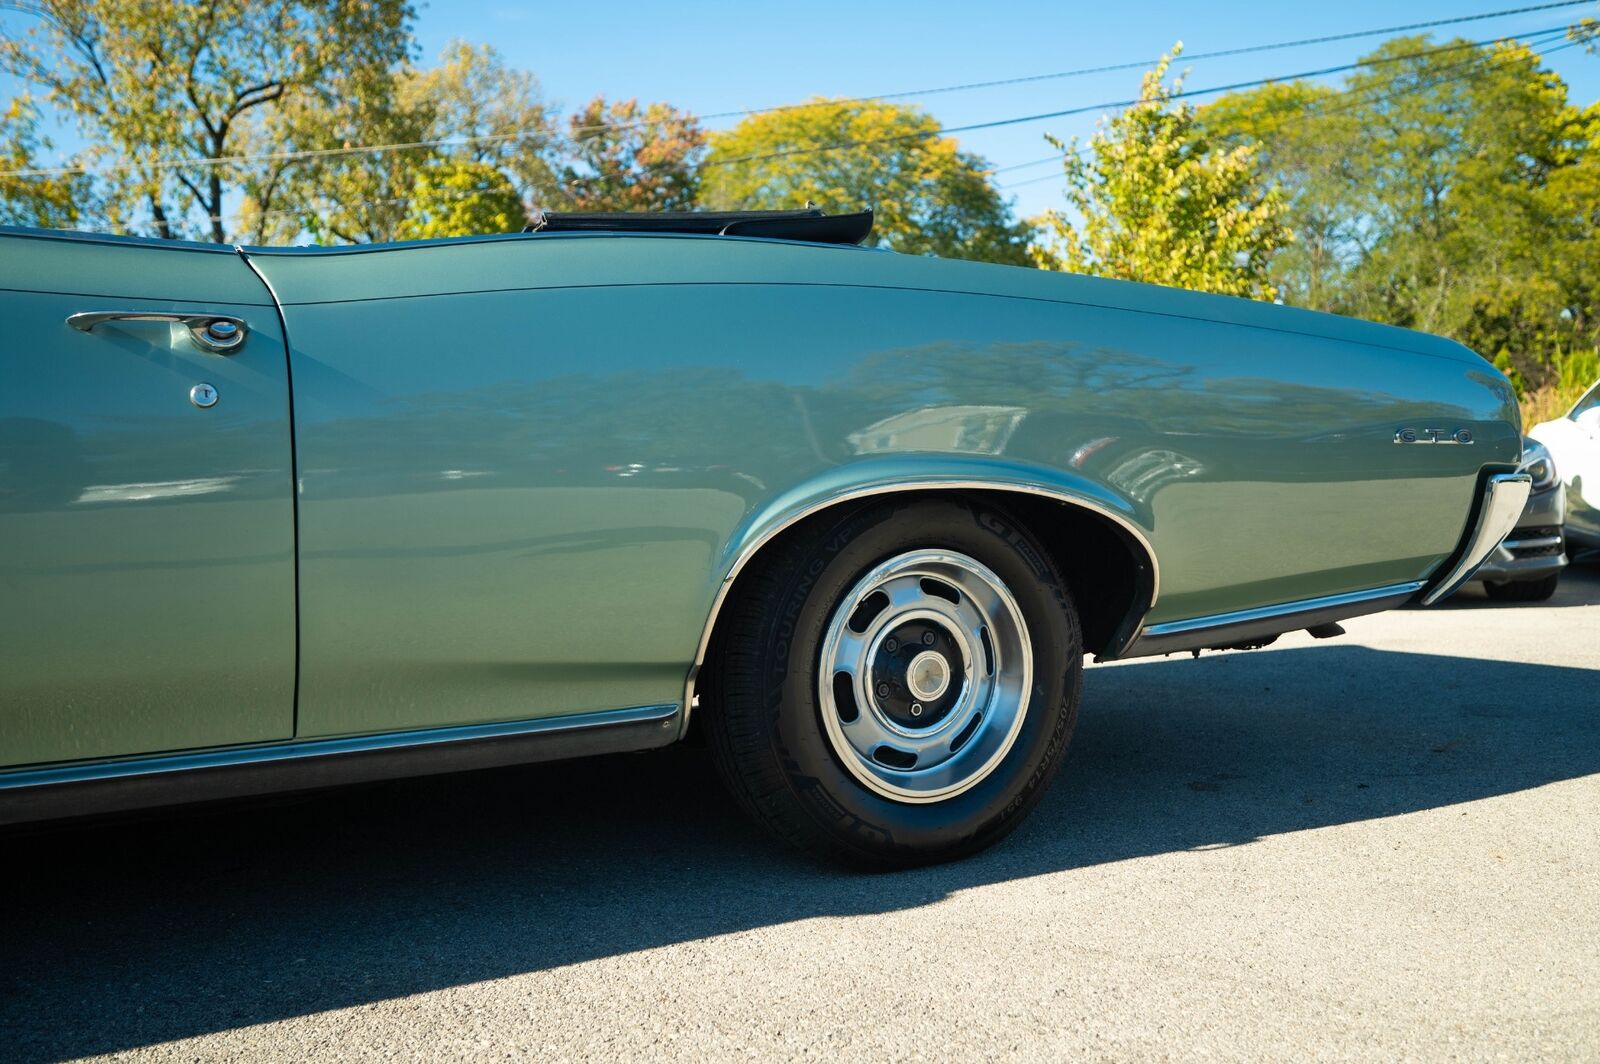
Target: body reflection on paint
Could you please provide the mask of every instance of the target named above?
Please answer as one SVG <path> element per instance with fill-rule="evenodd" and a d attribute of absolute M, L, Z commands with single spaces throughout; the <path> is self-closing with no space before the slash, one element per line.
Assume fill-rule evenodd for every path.
<path fill-rule="evenodd" d="M 4 234 L 0 282 L 12 331 L 0 359 L 0 574 L 7 587 L 0 655 L 28 699 L 0 715 L 7 758 L 29 761 L 539 717 L 678 702 L 721 581 L 743 549 L 794 511 L 849 492 L 938 479 L 1048 489 L 1117 514 L 1154 546 L 1163 578 L 1151 623 L 1423 579 L 1457 546 L 1483 466 L 1514 459 L 1520 440 L 1506 381 L 1465 349 L 1434 337 L 1244 301 L 1026 270 L 757 239 L 556 234 L 346 250 L 227 249 Z M 66 316 L 98 307 L 226 313 L 249 323 L 250 342 L 230 357 L 207 356 L 163 325 L 68 330 Z M 1397 424 L 1470 429 L 1475 447 L 1394 447 Z M 226 397 L 206 411 L 187 398 L 201 380 Z M 79 665 L 66 650 L 88 641 L 97 654 Z"/>
<path fill-rule="evenodd" d="M 1022 407 L 990 405 L 952 405 L 927 407 L 891 416 L 846 436 L 854 452 L 861 455 L 902 451 L 937 451 L 997 455 L 1004 454 L 1007 443 L 1028 412 Z"/>
<path fill-rule="evenodd" d="M 302 469 L 302 727 L 316 734 L 674 700 L 723 569 L 781 500 L 894 477 L 948 474 L 956 455 L 1023 482 L 1048 478 L 1128 514 L 1161 553 L 1164 583 L 1155 621 L 1418 578 L 1453 549 L 1476 487 L 1476 464 L 1451 476 L 1388 443 L 1393 425 L 1429 416 L 1475 426 L 1502 447 L 1506 394 L 1470 378 L 1476 359 L 1443 341 L 1235 301 L 1016 270 L 761 241 L 551 239 L 365 254 L 360 272 L 332 252 L 256 256 L 283 301 L 291 336 Z M 1418 512 L 1414 527 L 1386 528 L 1367 515 Z M 461 332 L 461 320 L 496 321 L 495 340 Z M 1440 358 L 1401 357 L 1394 344 L 1436 345 Z M 1303 329 L 1241 328 L 1226 318 L 1242 316 Z M 1179 316 L 1141 313 L 1171 300 Z M 474 470 L 471 478 L 422 471 Z M 380 332 L 400 346 L 369 343 Z"/>

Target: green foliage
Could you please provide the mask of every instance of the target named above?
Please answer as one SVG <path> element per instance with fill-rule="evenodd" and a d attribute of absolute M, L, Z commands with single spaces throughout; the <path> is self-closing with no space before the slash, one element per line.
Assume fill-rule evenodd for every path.
<path fill-rule="evenodd" d="M 0 39 L 0 68 L 42 89 L 52 104 L 75 117 L 91 145 L 87 159 L 117 164 L 106 191 L 113 221 L 143 208 L 158 235 L 171 237 L 190 230 L 224 242 L 223 204 L 242 176 L 233 165 L 157 166 L 157 161 L 219 158 L 235 153 L 246 117 L 292 98 L 324 90 L 336 72 L 388 68 L 406 56 L 413 10 L 404 0 L 38 0 L 29 11 L 39 16 L 26 33 Z"/>
<path fill-rule="evenodd" d="M 404 105 L 397 92 L 399 77 L 386 71 L 355 71 L 332 79 L 328 101 L 311 96 L 286 102 L 258 123 L 250 123 L 244 145 L 245 152 L 276 157 L 245 177 L 236 226 L 252 244 L 287 243 L 303 232 L 316 242 L 381 242 L 395 239 L 409 209 L 409 198 L 418 172 L 439 156 L 428 146 L 366 152 L 345 150 L 352 145 L 414 145 L 426 140 L 431 129 L 432 111 Z"/>
<path fill-rule="evenodd" d="M 1249 92 L 1225 96 L 1197 112 L 1197 136 L 1208 136 L 1220 147 L 1246 146 L 1254 150 L 1256 169 L 1274 184 L 1287 206 L 1282 219 L 1294 238 L 1276 249 L 1269 261 L 1268 282 L 1284 302 L 1321 310 L 1333 310 L 1352 247 L 1357 246 L 1361 225 L 1360 213 L 1344 194 L 1354 181 L 1348 147 L 1361 138 L 1354 116 L 1339 108 L 1337 89 L 1301 81 L 1270 84 Z M 1309 113 L 1318 115 L 1315 121 L 1304 120 Z"/>
<path fill-rule="evenodd" d="M 1600 22 L 1590 16 L 1580 19 L 1578 23 L 1568 28 L 1567 37 L 1571 42 L 1582 45 L 1587 51 L 1593 53 L 1600 49 Z"/>
<path fill-rule="evenodd" d="M 1591 375 L 1600 341 L 1600 105 L 1573 107 L 1564 84 L 1522 43 L 1439 48 L 1416 36 L 1388 42 L 1340 87 L 1296 81 L 1225 96 L 1198 111 L 1175 98 L 1167 59 L 1145 77 L 1139 103 L 1107 122 L 1087 145 L 1063 144 L 1067 207 L 1020 225 L 990 180 L 985 161 L 962 150 L 925 111 L 899 104 L 821 99 L 748 118 L 726 132 L 707 136 L 693 116 L 665 104 L 595 98 L 561 127 L 532 75 L 509 67 L 493 48 L 453 41 L 431 68 L 414 67 L 410 0 L 37 0 L 19 8 L 39 18 L 0 42 L 0 68 L 35 87 L 0 116 L 0 222 L 134 230 L 215 240 L 365 242 L 519 229 L 530 205 L 586 210 L 821 207 L 834 213 L 875 207 L 877 240 L 899 251 L 1079 270 L 1286 302 L 1440 332 L 1473 346 L 1503 368 L 1529 402 L 1556 404 Z M 15 174 L 51 165 L 36 103 L 77 124 L 89 145 L 74 161 L 97 174 Z M 1600 45 L 1600 23 L 1585 18 L 1567 36 L 1592 51 Z"/>
<path fill-rule="evenodd" d="M 1287 207 L 1281 193 L 1262 182 L 1253 146 L 1216 144 L 1197 123 L 1193 107 L 1171 99 L 1182 88 L 1181 76 L 1169 87 L 1164 83 L 1171 55 L 1144 76 L 1139 102 L 1108 122 L 1089 142 L 1090 156 L 1079 152 L 1077 142 L 1048 141 L 1063 152 L 1070 215 L 1052 211 L 1041 220 L 1047 241 L 1034 251 L 1041 266 L 1270 300 L 1276 293 L 1266 277 L 1268 260 L 1291 239 L 1281 219 Z"/>
<path fill-rule="evenodd" d="M 1572 395 L 1572 403 L 1600 379 L 1600 349 L 1576 349 L 1571 351 L 1557 352 L 1551 360 L 1553 372 L 1551 384 L 1558 389 Z"/>
<path fill-rule="evenodd" d="M 1224 142 L 1258 147 L 1260 161 L 1290 203 L 1287 218 L 1298 242 L 1272 256 L 1268 275 L 1289 302 L 1449 335 L 1476 349 L 1507 371 L 1521 391 L 1545 388 L 1561 351 L 1593 350 L 1600 337 L 1600 243 L 1600 113 L 1570 107 L 1565 86 L 1528 46 L 1515 42 L 1483 47 L 1457 41 L 1446 51 L 1418 36 L 1387 41 L 1338 90 L 1300 84 L 1268 86 L 1220 99 L 1198 115 L 1203 132 Z"/>
<path fill-rule="evenodd" d="M 1600 379 L 1600 350 L 1591 348 L 1554 352 L 1549 359 L 1550 376 L 1543 386 L 1524 395 L 1521 403 L 1524 427 L 1566 415 L 1583 395 Z"/>
<path fill-rule="evenodd" d="M 1404 38 L 1384 44 L 1371 58 L 1381 62 L 1350 77 L 1345 91 L 1354 98 L 1353 112 L 1372 135 L 1350 145 L 1357 206 L 1372 228 L 1366 251 L 1355 264 L 1346 304 L 1363 316 L 1432 331 L 1447 331 L 1480 349 L 1524 349 L 1533 338 L 1526 327 L 1555 294 L 1524 258 L 1541 213 L 1537 201 L 1552 167 L 1560 165 L 1571 115 L 1563 85 L 1541 69 L 1537 55 L 1521 44 L 1387 60 L 1425 49 L 1424 38 Z"/>
<path fill-rule="evenodd" d="M 254 150 L 290 154 L 260 170 L 246 186 L 237 226 L 256 243 L 290 240 L 302 231 L 319 241 L 357 243 L 399 240 L 412 213 L 418 175 L 439 162 L 483 164 L 508 178 L 522 201 L 551 199 L 559 194 L 552 163 L 561 142 L 534 77 L 508 67 L 494 49 L 454 42 L 447 46 L 437 68 L 342 72 L 330 84 L 327 95 L 277 108 L 251 137 Z M 387 150 L 318 152 L 343 145 L 408 145 Z M 496 215 L 492 202 L 484 206 L 463 205 L 464 217 Z M 478 194 L 469 186 L 456 190 L 465 198 Z"/>
<path fill-rule="evenodd" d="M 0 176 L 0 224 L 64 228 L 76 225 L 79 215 L 79 205 L 87 197 L 82 181 L 71 177 L 41 175 L 37 176 Z M 14 99 L 0 116 L 0 171 L 8 172 L 40 168 L 39 153 L 50 146 L 37 132 L 38 113 L 31 100 L 25 96 Z"/>
<path fill-rule="evenodd" d="M 540 84 L 532 74 L 511 68 L 492 46 L 455 41 L 446 46 L 438 66 L 425 71 L 408 71 L 400 80 L 397 93 L 405 109 L 428 117 L 425 139 L 445 141 L 438 150 L 451 159 L 485 164 L 505 172 L 524 201 L 545 202 L 560 195 L 560 180 L 556 172 L 557 158 L 566 150 L 550 106 L 544 100 Z"/>
<path fill-rule="evenodd" d="M 693 209 L 699 193 L 698 166 L 706 151 L 706 137 L 694 116 L 659 102 L 641 108 L 635 99 L 610 103 L 598 96 L 570 119 L 571 160 L 560 170 L 565 204 L 578 211 L 656 211 Z"/>
<path fill-rule="evenodd" d="M 718 209 L 780 209 L 801 207 L 809 201 L 833 214 L 875 208 L 875 236 L 896 251 L 1026 265 L 1028 227 L 1016 224 L 988 177 L 984 160 L 959 150 L 955 139 L 943 136 L 938 121 L 916 107 L 882 102 L 832 101 L 819 98 L 797 107 L 750 116 L 726 132 L 714 134 L 704 173 L 704 200 Z M 821 152 L 796 153 L 823 145 L 846 145 Z"/>
<path fill-rule="evenodd" d="M 410 201 L 410 214 L 399 227 L 397 235 L 400 239 L 422 239 L 520 231 L 527 223 L 527 215 L 515 186 L 505 174 L 486 163 L 466 161 L 444 161 L 433 164 L 418 175 Z"/>

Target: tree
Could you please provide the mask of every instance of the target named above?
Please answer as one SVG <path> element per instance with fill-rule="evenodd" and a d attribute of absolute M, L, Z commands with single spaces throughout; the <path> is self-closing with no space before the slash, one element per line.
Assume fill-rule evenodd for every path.
<path fill-rule="evenodd" d="M 1370 134 L 1352 148 L 1357 205 L 1371 229 L 1366 251 L 1354 268 L 1346 305 L 1361 315 L 1429 331 L 1448 332 L 1494 355 L 1501 342 L 1514 339 L 1491 319 L 1526 315 L 1511 304 L 1547 301 L 1551 291 L 1537 292 L 1521 283 L 1530 279 L 1522 261 L 1538 215 L 1534 200 L 1553 167 L 1561 165 L 1567 128 L 1576 117 L 1566 105 L 1564 86 L 1541 70 L 1539 56 L 1520 43 L 1428 54 L 1426 37 L 1390 40 L 1370 57 L 1371 64 L 1347 79 L 1353 113 Z"/>
<path fill-rule="evenodd" d="M 0 191 L 0 224 L 63 228 L 76 224 L 87 193 L 83 179 L 69 175 L 41 174 L 28 175 L 26 171 L 39 169 L 38 154 L 51 146 L 38 133 L 38 113 L 30 99 L 24 95 L 11 101 L 0 119 Z"/>
<path fill-rule="evenodd" d="M 1182 88 L 1181 76 L 1168 88 L 1164 79 L 1175 51 L 1144 76 L 1139 101 L 1104 124 L 1089 143 L 1090 156 L 1079 152 L 1076 140 L 1069 144 L 1047 135 L 1048 142 L 1063 151 L 1068 199 L 1074 218 L 1053 210 L 1042 219 L 1048 240 L 1035 250 L 1041 266 L 1261 299 L 1276 297 L 1266 271 L 1273 254 L 1291 239 L 1282 221 L 1286 206 L 1280 192 L 1266 185 L 1257 167 L 1253 146 L 1225 146 L 1207 136 L 1192 107 L 1171 99 Z"/>
<path fill-rule="evenodd" d="M 272 112 L 265 127 L 250 134 L 263 152 L 278 151 L 286 156 L 266 166 L 247 183 L 238 224 L 256 243 L 289 239 L 304 231 L 314 239 L 351 243 L 399 240 L 412 212 L 418 174 L 441 162 L 482 164 L 508 179 L 523 202 L 549 201 L 559 195 L 552 162 L 561 142 L 533 76 L 508 68 L 494 48 L 451 42 L 435 68 L 350 72 L 333 81 L 329 98 L 293 102 Z M 479 208 L 461 204 L 467 215 L 495 216 L 494 203 Z M 464 197 L 476 194 L 469 185 L 453 191 Z M 439 192 L 429 192 L 436 208 Z"/>
<path fill-rule="evenodd" d="M 520 231 L 527 223 L 527 214 L 516 188 L 505 174 L 486 163 L 466 161 L 444 161 L 433 164 L 418 175 L 410 202 L 410 214 L 399 226 L 397 236 L 401 239 L 422 239 Z"/>
<path fill-rule="evenodd" d="M 528 72 L 512 69 L 491 45 L 471 45 L 458 39 L 446 45 L 438 65 L 428 70 L 408 71 L 398 80 L 397 93 L 402 108 L 428 117 L 427 137 L 441 141 L 438 151 L 451 160 L 486 164 L 506 174 L 524 202 L 541 203 L 560 195 L 555 160 L 564 147 L 549 106 L 545 103 L 538 80 Z"/>
<path fill-rule="evenodd" d="M 1279 246 L 1268 260 L 1268 283 L 1284 302 L 1325 311 L 1340 306 L 1345 276 L 1361 247 L 1361 218 L 1349 194 L 1355 180 L 1349 149 L 1363 135 L 1355 117 L 1342 104 L 1342 95 L 1337 88 L 1300 81 L 1269 84 L 1247 92 L 1227 95 L 1197 111 L 1197 128 L 1221 148 L 1248 146 L 1255 151 L 1255 166 L 1288 202 L 1282 220 L 1295 239 Z"/>
<path fill-rule="evenodd" d="M 286 103 L 249 128 L 245 143 L 250 153 L 269 156 L 265 164 L 246 178 L 236 225 L 255 243 L 289 242 L 303 233 L 318 242 L 369 243 L 395 240 L 408 212 L 417 173 L 441 156 L 430 143 L 435 131 L 433 110 L 399 98 L 399 72 L 358 70 L 333 79 L 328 99 L 308 95 Z"/>
<path fill-rule="evenodd" d="M 1535 388 L 1558 374 L 1557 360 L 1600 341 L 1600 243 L 1600 110 L 1579 111 L 1568 104 L 1566 87 L 1525 43 L 1511 42 L 1488 46 L 1405 37 L 1386 42 L 1338 89 L 1272 85 L 1220 100 L 1200 114 L 1203 130 L 1225 142 L 1255 145 L 1263 165 L 1290 201 L 1289 221 L 1302 239 L 1299 246 L 1276 253 L 1269 269 L 1288 301 L 1452 336 L 1492 359 L 1519 384 Z"/>
<path fill-rule="evenodd" d="M 1559 305 L 1547 309 L 1559 331 L 1558 347 L 1600 347 L 1600 102 L 1579 111 L 1575 122 L 1565 126 L 1570 149 L 1546 175 L 1531 205 L 1536 213 L 1530 227 L 1537 231 L 1528 242 L 1533 272 L 1557 285 Z"/>
<path fill-rule="evenodd" d="M 575 210 L 622 211 L 688 210 L 695 206 L 699 191 L 698 165 L 705 153 L 706 137 L 694 116 L 659 102 L 641 108 L 635 99 L 609 103 L 600 95 L 570 119 L 570 161 L 559 170 L 564 202 Z"/>
<path fill-rule="evenodd" d="M 712 136 L 712 150 L 703 168 L 704 198 L 715 208 L 793 209 L 811 202 L 833 214 L 874 208 L 876 235 L 881 244 L 903 252 L 1027 265 L 1028 227 L 1017 224 L 988 177 L 988 165 L 977 156 L 961 151 L 933 117 L 915 107 L 893 103 L 816 99 L 801 105 L 748 117 L 729 130 Z"/>
<path fill-rule="evenodd" d="M 142 203 L 158 236 L 172 237 L 185 228 L 185 216 L 213 241 L 225 241 L 223 209 L 241 174 L 237 166 L 213 161 L 168 166 L 171 160 L 219 160 L 234 153 L 247 117 L 297 94 L 317 92 L 337 70 L 387 69 L 407 55 L 413 9 L 405 0 L 40 0 L 28 9 L 40 18 L 25 34 L 0 40 L 0 68 L 42 88 L 52 104 L 74 116 L 93 145 L 91 157 L 110 163 L 112 194 Z"/>
<path fill-rule="evenodd" d="M 1600 50 L 1600 20 L 1590 17 L 1581 18 L 1578 23 L 1569 27 L 1566 35 L 1569 41 L 1582 46 L 1587 51 L 1593 54 Z"/>

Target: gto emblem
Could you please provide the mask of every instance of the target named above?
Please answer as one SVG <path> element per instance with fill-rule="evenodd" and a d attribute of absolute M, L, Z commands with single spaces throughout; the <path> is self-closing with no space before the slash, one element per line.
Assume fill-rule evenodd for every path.
<path fill-rule="evenodd" d="M 1395 432 L 1393 442 L 1400 444 L 1469 445 L 1475 443 L 1471 430 L 1463 428 L 1448 432 L 1442 429 L 1434 428 L 1415 429 L 1403 427 Z"/>

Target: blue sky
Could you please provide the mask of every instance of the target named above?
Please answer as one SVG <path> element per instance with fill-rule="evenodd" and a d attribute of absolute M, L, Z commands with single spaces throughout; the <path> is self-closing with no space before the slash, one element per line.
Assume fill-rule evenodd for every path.
<path fill-rule="evenodd" d="M 595 94 L 668 101 L 703 115 L 797 101 L 814 95 L 863 96 L 1155 58 L 1179 39 L 1194 53 L 1493 11 L 1537 2 L 1512 0 L 1303 3 L 960 3 L 932 0 L 915 3 L 853 3 L 819 0 L 803 5 L 700 0 L 653 3 L 521 4 L 476 0 L 432 0 L 421 5 L 417 28 L 426 64 L 453 38 L 492 43 L 512 64 L 536 73 L 549 100 L 574 109 Z M 948 126 L 1121 100 L 1137 92 L 1137 70 L 914 98 Z M 1195 62 L 1188 83 L 1190 89 L 1352 62 L 1381 41 L 1382 37 Z M 1067 136 L 1093 132 L 1094 114 L 962 134 L 962 144 L 1000 168 L 1043 158 L 1050 153 L 1043 132 Z M 1477 39 L 1542 30 L 1600 12 L 1600 1 L 1575 8 L 1521 14 L 1434 31 Z M 1042 165 L 997 175 L 1022 214 L 1035 213 L 1060 201 L 1055 166 Z M 1575 102 L 1600 99 L 1600 57 L 1566 48 L 1548 61 L 1570 84 Z M 23 15 L 0 12 L 0 32 L 22 25 Z M 0 80 L 0 93 L 15 90 Z"/>
<path fill-rule="evenodd" d="M 813 95 L 860 96 L 1038 74 L 1156 57 L 1178 40 L 1195 53 L 1530 6 L 1540 0 L 1483 0 L 1318 3 L 983 3 L 924 0 L 920 3 L 818 1 L 805 4 L 681 0 L 668 4 L 528 4 L 433 0 L 421 9 L 418 27 L 425 57 L 434 57 L 451 37 L 492 43 L 514 64 L 538 75 L 549 98 L 574 109 L 596 93 L 669 102 L 705 114 L 798 101 Z M 913 98 L 949 127 L 1122 99 L 1137 94 L 1139 72 L 1123 72 Z M 1193 63 L 1188 86 L 1196 88 L 1353 62 L 1382 37 Z M 1039 159 L 1051 153 L 1042 133 L 1087 135 L 1095 127 L 1094 115 L 961 134 L 962 144 L 1000 167 Z M 1442 38 L 1459 35 L 1476 40 L 1554 27 L 1600 11 L 1593 5 L 1523 14 L 1434 31 Z M 1033 214 L 1060 201 L 1052 164 L 996 175 L 999 183 L 1031 181 L 1006 189 L 1022 214 Z M 1578 102 L 1600 99 L 1600 57 L 1571 48 L 1550 56 L 1550 65 L 1567 79 Z"/>

